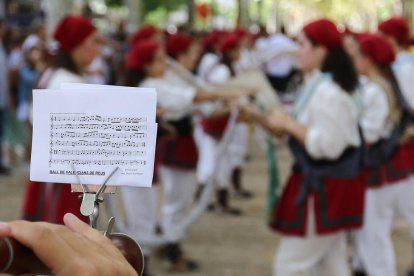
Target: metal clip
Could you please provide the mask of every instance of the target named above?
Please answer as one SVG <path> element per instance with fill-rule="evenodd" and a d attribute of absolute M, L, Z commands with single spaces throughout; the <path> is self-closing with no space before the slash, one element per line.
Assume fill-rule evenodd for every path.
<path fill-rule="evenodd" d="M 89 216 L 90 222 L 90 227 L 96 228 L 99 215 L 99 204 L 103 202 L 104 198 L 101 196 L 105 191 L 106 185 L 109 180 L 120 167 L 117 167 L 111 172 L 100 187 L 96 193 L 89 192 L 87 186 L 81 183 L 80 179 L 75 169 L 74 165 L 71 165 L 74 171 L 78 181 L 82 188 L 83 192 L 81 205 L 80 210 L 81 214 L 85 216 Z"/>
<path fill-rule="evenodd" d="M 104 232 L 104 236 L 109 237 L 109 236 L 112 232 L 113 227 L 115 222 L 115 218 L 113 217 L 111 217 L 108 222 L 108 225 L 106 231 Z"/>

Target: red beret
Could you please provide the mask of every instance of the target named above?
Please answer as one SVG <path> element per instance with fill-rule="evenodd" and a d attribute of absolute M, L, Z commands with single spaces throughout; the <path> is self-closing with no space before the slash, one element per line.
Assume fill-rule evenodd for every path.
<path fill-rule="evenodd" d="M 53 36 L 55 40 L 59 42 L 60 48 L 66 51 L 70 52 L 79 45 L 90 35 L 96 31 L 96 28 L 92 22 L 88 19 L 84 17 L 75 15 L 67 15 L 60 21 L 55 30 Z"/>
<path fill-rule="evenodd" d="M 141 41 L 139 40 L 149 39 L 158 32 L 158 28 L 152 25 L 145 25 L 140 28 L 131 36 L 130 41 L 131 45 L 133 45 L 139 41 Z"/>
<path fill-rule="evenodd" d="M 189 36 L 183 33 L 176 33 L 178 34 L 171 35 L 167 38 L 166 45 L 166 50 L 168 54 L 169 55 L 174 58 L 176 58 L 181 54 L 186 52 L 189 48 L 193 42 L 193 39 Z"/>
<path fill-rule="evenodd" d="M 132 48 L 128 53 L 126 57 L 126 65 L 127 69 L 141 69 L 147 64 L 152 61 L 158 48 L 159 48 L 159 43 L 153 40 L 141 40 L 132 46 Z"/>
<path fill-rule="evenodd" d="M 378 29 L 383 33 L 396 39 L 399 44 L 404 45 L 408 45 L 410 40 L 409 27 L 407 20 L 401 17 L 393 17 L 379 24 Z"/>
<path fill-rule="evenodd" d="M 203 47 L 205 48 L 214 47 L 218 42 L 220 37 L 219 32 L 216 31 L 212 31 L 203 38 Z"/>
<path fill-rule="evenodd" d="M 379 65 L 390 65 L 395 59 L 395 55 L 392 47 L 390 43 L 383 37 L 379 35 L 375 34 L 360 34 L 358 37 L 360 48 L 363 54 Z"/>
<path fill-rule="evenodd" d="M 347 35 L 348 35 L 354 36 L 358 33 L 354 31 L 348 26 L 346 26 L 342 33 L 344 36 Z"/>
<path fill-rule="evenodd" d="M 239 35 L 232 33 L 229 35 L 224 37 L 221 42 L 220 47 L 220 51 L 221 53 L 225 53 L 237 47 L 239 44 L 241 40 L 241 38 Z"/>
<path fill-rule="evenodd" d="M 324 47 L 330 50 L 342 46 L 342 37 L 335 24 L 331 20 L 325 19 L 321 19 L 308 23 L 303 29 L 303 31 L 308 38 L 319 45 Z"/>
<path fill-rule="evenodd" d="M 239 27 L 235 29 L 234 32 L 235 34 L 240 36 L 241 37 L 242 37 L 248 34 L 248 31 L 244 28 Z"/>

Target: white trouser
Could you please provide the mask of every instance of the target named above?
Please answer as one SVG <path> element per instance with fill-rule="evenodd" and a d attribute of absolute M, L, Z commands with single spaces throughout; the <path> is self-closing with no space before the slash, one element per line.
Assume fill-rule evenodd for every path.
<path fill-rule="evenodd" d="M 319 235 L 315 233 L 315 227 L 313 205 L 312 203 L 308 213 L 308 218 L 307 233 L 305 237 L 286 236 L 282 236 L 274 261 L 274 276 L 349 276 L 349 270 L 347 261 L 346 242 L 346 237 L 345 232 L 341 232 L 327 235 Z"/>
<path fill-rule="evenodd" d="M 364 227 L 355 233 L 355 246 L 356 254 L 367 274 L 371 276 L 392 276 L 397 275 L 395 255 L 391 238 L 391 234 L 396 212 L 400 213 L 407 220 L 410 230 L 412 236 L 414 232 L 414 201 L 412 200 L 414 195 L 414 190 L 413 177 L 396 183 L 373 189 L 368 189 L 366 193 L 364 219 Z"/>
<path fill-rule="evenodd" d="M 138 242 L 142 249 L 144 255 L 148 255 L 153 251 L 150 242 L 155 234 L 155 230 L 157 222 L 158 194 L 158 190 L 156 186 L 150 188 L 122 187 L 121 190 L 127 222 L 126 233 Z"/>
<path fill-rule="evenodd" d="M 396 185 L 402 185 L 397 189 L 399 189 L 398 194 L 398 198 L 396 198 L 395 203 L 397 207 L 398 214 L 402 215 L 406 221 L 408 225 L 410 233 L 412 240 L 414 240 L 414 199 L 413 201 L 414 195 L 414 176 L 407 179 L 402 181 L 403 182 Z"/>
<path fill-rule="evenodd" d="M 233 131 L 234 131 L 233 138 L 231 142 L 229 144 L 229 156 L 232 168 L 232 169 L 240 167 L 243 165 L 247 151 L 248 135 L 248 125 L 245 123 L 237 123 Z"/>
<path fill-rule="evenodd" d="M 187 210 L 193 201 L 194 191 L 194 172 L 190 170 L 184 170 L 174 169 L 169 167 L 161 166 L 159 169 L 159 173 L 164 190 L 164 201 L 161 210 L 161 223 L 164 233 L 167 238 L 173 235 L 171 230 L 182 222 L 186 215 Z M 181 240 L 184 238 L 184 232 L 180 237 L 176 237 L 174 232 L 174 241 Z"/>
<path fill-rule="evenodd" d="M 226 147 L 225 152 L 220 152 L 220 141 L 218 141 L 211 136 L 201 131 L 203 133 L 197 133 L 197 138 L 199 145 L 199 157 L 197 167 L 197 179 L 199 184 L 206 184 L 209 179 L 213 179 L 214 183 L 220 188 L 225 188 L 229 187 L 230 183 L 231 175 L 233 166 L 231 160 L 230 161 L 231 156 L 229 152 L 229 147 Z"/>
<path fill-rule="evenodd" d="M 195 128 L 195 140 L 197 141 L 198 151 L 197 175 L 197 180 L 199 184 L 206 184 L 209 179 L 214 175 L 214 166 L 216 151 L 216 141 L 202 130 L 201 128 Z"/>

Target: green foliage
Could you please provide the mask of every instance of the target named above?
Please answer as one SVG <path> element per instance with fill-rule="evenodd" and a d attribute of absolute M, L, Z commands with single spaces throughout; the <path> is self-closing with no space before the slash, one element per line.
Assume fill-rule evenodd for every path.
<path fill-rule="evenodd" d="M 123 6 L 124 2 L 123 4 L 123 0 L 105 0 L 107 6 L 112 7 L 119 7 Z"/>
<path fill-rule="evenodd" d="M 392 9 L 392 5 L 396 0 L 383 0 L 379 1 L 375 0 L 295 0 L 296 3 L 307 6 L 311 9 L 316 11 L 322 16 L 326 16 L 334 19 L 340 22 L 345 22 L 352 14 L 357 13 L 372 13 L 381 17 L 388 16 Z"/>
<path fill-rule="evenodd" d="M 159 8 L 163 8 L 167 10 L 172 11 L 176 10 L 182 7 L 186 2 L 186 0 L 143 0 L 144 5 L 146 13 L 157 10 Z"/>

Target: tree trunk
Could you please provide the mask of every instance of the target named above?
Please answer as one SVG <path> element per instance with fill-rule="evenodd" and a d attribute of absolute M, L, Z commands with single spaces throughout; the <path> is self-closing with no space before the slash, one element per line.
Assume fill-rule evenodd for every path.
<path fill-rule="evenodd" d="M 257 3 L 257 8 L 258 18 L 257 20 L 259 25 L 263 25 L 263 19 L 262 15 L 263 11 L 263 0 L 258 0 Z"/>
<path fill-rule="evenodd" d="M 187 29 L 189 30 L 193 30 L 194 28 L 195 18 L 194 14 L 195 10 L 195 7 L 194 0 L 187 0 L 188 16 Z"/>
<path fill-rule="evenodd" d="M 66 14 L 71 13 L 73 9 L 73 5 L 74 1 L 72 0 L 59 1 L 53 0 L 46 0 L 46 3 L 45 7 L 47 7 L 46 13 L 47 15 L 47 24 L 48 34 L 50 37 L 58 23 Z"/>
<path fill-rule="evenodd" d="M 127 31 L 130 33 L 135 31 L 142 22 L 143 20 L 143 16 L 142 11 L 143 9 L 142 0 L 124 0 L 124 4 L 128 7 L 129 13 L 129 15 L 127 19 Z"/>
<path fill-rule="evenodd" d="M 248 0 L 238 0 L 238 9 L 237 26 L 242 27 L 248 27 L 250 23 L 248 6 L 249 2 Z"/>
<path fill-rule="evenodd" d="M 409 20 L 411 27 L 413 23 L 413 0 L 401 0 L 402 2 L 402 8 L 403 16 Z"/>

